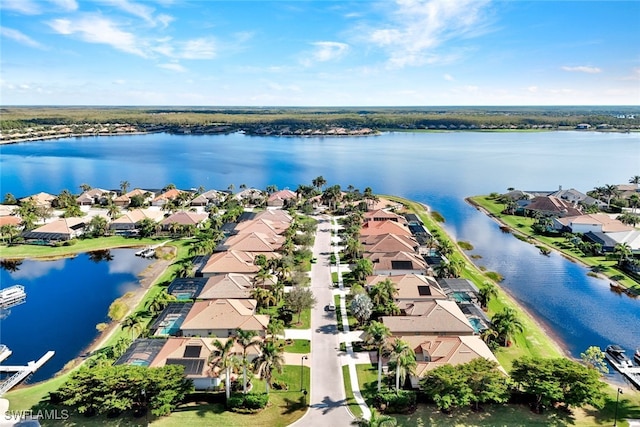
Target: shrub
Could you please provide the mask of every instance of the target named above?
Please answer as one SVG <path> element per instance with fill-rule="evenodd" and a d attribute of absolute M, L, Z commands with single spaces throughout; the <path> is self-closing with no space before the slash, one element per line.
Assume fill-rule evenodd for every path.
<path fill-rule="evenodd" d="M 277 380 L 272 383 L 272 386 L 274 390 L 287 390 L 288 388 L 287 384 L 283 381 Z"/>
<path fill-rule="evenodd" d="M 235 412 L 249 412 L 247 413 L 255 412 L 266 407 L 269 397 L 267 393 L 253 393 L 243 394 L 240 393 L 231 395 L 227 402 L 227 408 Z"/>
<path fill-rule="evenodd" d="M 412 411 L 416 405 L 416 392 L 411 390 L 400 390 L 397 392 L 393 390 L 383 390 L 374 396 L 375 406 L 385 413 L 406 413 Z"/>

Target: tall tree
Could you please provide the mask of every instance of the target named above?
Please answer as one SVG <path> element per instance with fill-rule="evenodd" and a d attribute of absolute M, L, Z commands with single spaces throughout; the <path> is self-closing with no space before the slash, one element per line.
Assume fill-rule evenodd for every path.
<path fill-rule="evenodd" d="M 507 346 L 510 338 L 517 332 L 523 332 L 524 327 L 514 308 L 506 307 L 500 312 L 495 314 L 492 318 L 493 327 L 503 339 L 505 348 Z"/>
<path fill-rule="evenodd" d="M 382 359 L 388 346 L 388 340 L 391 336 L 391 333 L 388 327 L 382 323 L 377 321 L 372 321 L 365 329 L 365 342 L 370 345 L 375 345 L 378 352 L 378 370 L 377 389 L 379 393 L 381 389 L 382 371 Z"/>
<path fill-rule="evenodd" d="M 266 393 L 269 393 L 272 376 L 274 370 L 281 374 L 285 362 L 283 356 L 284 351 L 281 342 L 265 341 L 261 345 L 261 355 L 254 361 L 257 373 L 265 381 L 266 389 Z"/>
<path fill-rule="evenodd" d="M 139 311 L 130 315 L 123 320 L 121 324 L 121 328 L 125 330 L 127 329 L 131 331 L 131 338 L 133 342 L 136 332 L 139 333 L 141 332 L 146 318 L 148 318 L 148 313 L 144 311 Z"/>
<path fill-rule="evenodd" d="M 600 347 L 596 346 L 590 346 L 580 355 L 583 362 L 587 367 L 594 369 L 603 374 L 607 374 L 609 370 L 605 361 L 605 354 Z"/>
<path fill-rule="evenodd" d="M 121 194 L 126 194 L 129 187 L 130 187 L 130 183 L 126 180 L 123 180 L 120 182 L 120 186 Z"/>
<path fill-rule="evenodd" d="M 312 181 L 313 186 L 317 188 L 319 190 L 321 190 L 324 185 L 326 185 L 327 181 L 325 180 L 323 176 L 319 176 L 315 178 Z"/>
<path fill-rule="evenodd" d="M 237 365 L 237 361 L 233 353 L 233 349 L 235 344 L 235 337 L 230 336 L 224 343 L 217 339 L 212 342 L 215 348 L 211 355 L 212 357 L 211 364 L 215 367 L 217 367 L 225 371 L 225 387 L 226 399 L 228 400 L 230 396 L 231 386 L 231 374 L 233 367 Z"/>
<path fill-rule="evenodd" d="M 477 411 L 479 408 L 479 404 L 490 402 L 502 403 L 507 401 L 509 397 L 509 384 L 507 376 L 498 369 L 498 364 L 494 361 L 479 357 L 461 366 L 466 374 L 466 383 L 471 391 L 470 400 L 475 406 Z"/>
<path fill-rule="evenodd" d="M 362 282 L 369 276 L 373 274 L 373 264 L 371 260 L 366 258 L 364 259 L 358 259 L 352 269 L 352 274 L 354 278 L 358 281 Z"/>
<path fill-rule="evenodd" d="M 482 287 L 480 288 L 478 296 L 481 307 L 486 310 L 490 301 L 498 296 L 498 291 L 496 286 L 489 282 L 484 282 Z"/>
<path fill-rule="evenodd" d="M 243 374 L 243 393 L 246 394 L 247 392 L 247 369 L 248 365 L 247 353 L 247 349 L 252 346 L 256 345 L 255 338 L 257 335 L 256 331 L 248 330 L 236 329 L 236 339 L 238 343 L 242 346 L 243 350 L 242 360 Z"/>
<path fill-rule="evenodd" d="M 398 392 L 400 387 L 401 382 L 404 384 L 407 374 L 412 374 L 415 372 L 415 368 L 417 364 L 414 350 L 410 346 L 405 340 L 397 339 L 391 344 L 390 355 L 390 362 L 393 366 L 395 371 L 395 384 L 396 392 Z"/>
<path fill-rule="evenodd" d="M 288 293 L 285 298 L 286 304 L 291 310 L 298 314 L 298 318 L 297 323 L 300 324 L 301 322 L 301 314 L 303 310 L 309 309 L 313 308 L 316 304 L 316 300 L 310 288 L 306 288 L 301 286 L 294 286 L 292 290 Z"/>
<path fill-rule="evenodd" d="M 465 373 L 458 366 L 448 365 L 444 365 L 426 373 L 420 381 L 421 389 L 426 395 L 431 397 L 439 410 L 449 411 L 452 407 L 461 406 L 465 406 L 471 403 L 471 389 L 467 383 L 467 379 Z"/>
<path fill-rule="evenodd" d="M 350 308 L 351 312 L 358 322 L 359 326 L 360 325 L 367 321 L 371 316 L 373 308 L 373 305 L 368 295 L 364 293 L 355 295 L 350 304 Z"/>

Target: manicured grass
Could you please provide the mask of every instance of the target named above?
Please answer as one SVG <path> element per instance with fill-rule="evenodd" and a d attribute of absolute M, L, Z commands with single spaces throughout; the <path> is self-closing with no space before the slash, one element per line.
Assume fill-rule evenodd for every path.
<path fill-rule="evenodd" d="M 306 309 L 301 312 L 301 316 L 300 317 L 301 322 L 299 325 L 297 322 L 298 318 L 298 314 L 294 314 L 293 318 L 293 322 L 290 328 L 295 329 L 308 329 L 312 326 L 310 326 L 311 320 L 311 311 L 310 309 Z"/>
<path fill-rule="evenodd" d="M 519 305 L 497 284 L 498 292 L 498 297 L 490 302 L 488 309 L 489 316 L 501 311 L 506 307 L 514 308 L 518 313 L 525 330 L 514 335 L 513 344 L 509 347 L 499 349 L 495 354 L 501 365 L 509 372 L 513 360 L 525 355 L 544 357 L 562 357 L 562 352 L 555 343 L 536 322 L 534 318 Z M 405 207 L 418 215 L 429 230 L 438 232 L 440 240 L 448 240 L 453 244 L 455 256 L 462 257 L 462 251 L 458 248 L 457 243 L 451 240 L 441 226 L 427 214 L 422 205 L 416 202 L 394 196 L 384 196 L 383 197 L 402 203 Z M 464 257 L 465 265 L 461 276 L 470 280 L 478 287 L 482 287 L 485 282 L 493 282 L 486 273 L 482 271 Z"/>
<path fill-rule="evenodd" d="M 332 283 L 338 284 L 339 278 L 338 272 L 333 272 L 331 273 L 332 279 Z"/>
<path fill-rule="evenodd" d="M 342 368 L 343 381 L 345 389 L 346 403 L 348 408 L 353 415 L 357 418 L 362 417 L 363 414 L 359 404 L 358 405 L 354 397 L 351 384 L 351 378 L 349 373 L 349 369 L 348 365 L 344 365 Z"/>
<path fill-rule="evenodd" d="M 586 256 L 567 242 L 565 238 L 561 236 L 555 237 L 538 235 L 534 235 L 531 228 L 536 219 L 519 216 L 502 214 L 504 205 L 486 196 L 477 196 L 469 198 L 492 214 L 496 219 L 520 233 L 528 241 L 542 243 L 550 248 L 560 251 L 564 254 L 590 267 L 601 265 L 606 269 L 601 273 L 610 278 L 614 276 L 622 276 L 615 279 L 623 285 L 634 289 L 640 294 L 640 284 L 630 276 L 618 269 L 616 260 L 608 258 L 605 256 Z"/>
<path fill-rule="evenodd" d="M 164 238 L 160 239 L 140 238 L 128 238 L 120 236 L 111 236 L 109 237 L 79 239 L 73 240 L 74 244 L 67 246 L 54 247 L 50 246 L 26 245 L 18 245 L 9 247 L 5 246 L 0 246 L 0 258 L 7 258 L 11 259 L 18 258 L 53 258 L 98 250 L 118 248 L 119 247 L 133 247 L 151 245 L 157 244 L 168 239 Z"/>
<path fill-rule="evenodd" d="M 288 353 L 296 353 L 305 354 L 310 353 L 311 349 L 311 344 L 309 340 L 295 339 L 291 345 L 286 345 L 284 350 Z"/>
<path fill-rule="evenodd" d="M 372 405 L 372 400 L 377 391 L 377 367 L 370 364 L 358 364 L 356 367 L 358 378 L 359 388 L 368 405 Z M 385 377 L 383 373 L 383 378 L 382 387 L 385 387 L 384 379 Z"/>

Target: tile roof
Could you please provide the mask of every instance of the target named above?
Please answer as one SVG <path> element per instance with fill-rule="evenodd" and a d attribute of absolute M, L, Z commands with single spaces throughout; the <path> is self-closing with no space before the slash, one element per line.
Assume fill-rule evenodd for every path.
<path fill-rule="evenodd" d="M 559 218 L 557 221 L 566 226 L 571 227 L 575 224 L 586 225 L 602 225 L 602 232 L 607 232 L 626 231 L 633 230 L 633 227 L 624 224 L 618 220 L 606 214 L 588 214 L 584 215 Z"/>
<path fill-rule="evenodd" d="M 360 231 L 360 235 L 362 236 L 386 234 L 394 234 L 398 235 L 411 236 L 411 232 L 407 226 L 398 223 L 394 221 L 369 221 L 364 224 Z"/>
<path fill-rule="evenodd" d="M 196 297 L 200 299 L 220 299 L 224 298 L 231 299 L 246 299 L 250 298 L 253 285 L 251 277 L 242 274 L 232 273 L 215 276 L 208 278 L 204 286 L 201 291 Z"/>
<path fill-rule="evenodd" d="M 177 197 L 183 192 L 177 189 L 171 189 L 157 196 L 153 199 L 153 202 L 164 201 L 165 201 L 177 198 Z"/>
<path fill-rule="evenodd" d="M 234 229 L 235 234 L 259 232 L 265 234 L 282 234 L 290 225 L 290 223 L 281 221 L 260 218 L 238 223 Z"/>
<path fill-rule="evenodd" d="M 264 331 L 269 323 L 269 316 L 254 314 L 257 302 L 252 299 L 217 299 L 219 300 L 201 301 L 195 302 L 191 310 L 185 319 L 181 326 L 181 330 L 186 331 L 191 330 L 214 329 L 236 329 Z"/>
<path fill-rule="evenodd" d="M 382 321 L 391 331 L 392 335 L 397 335 L 421 333 L 426 334 L 447 334 L 472 335 L 475 331 L 460 309 L 454 301 L 444 300 L 434 300 L 430 302 L 424 302 L 424 314 L 416 316 L 383 316 Z"/>
<path fill-rule="evenodd" d="M 582 215 L 581 211 L 573 206 L 573 204 L 553 196 L 539 196 L 533 198 L 529 204 L 525 206 L 525 210 L 535 210 L 537 211 L 553 213 L 565 216 L 577 216 Z"/>
<path fill-rule="evenodd" d="M 371 220 L 375 221 L 390 220 L 398 222 L 402 224 L 407 224 L 407 220 L 402 215 L 382 209 L 377 209 L 375 210 L 371 210 L 364 213 L 364 220 L 367 221 L 371 221 Z"/>
<path fill-rule="evenodd" d="M 37 206 L 40 205 L 49 206 L 56 198 L 56 196 L 43 192 L 23 198 L 18 201 L 25 202 L 30 200 L 35 202 Z"/>
<path fill-rule="evenodd" d="M 110 222 L 113 224 L 135 224 L 141 221 L 146 218 L 151 219 L 155 221 L 159 221 L 164 215 L 161 211 L 157 211 L 152 209 L 133 209 L 135 210 L 126 211 L 119 217 Z"/>
<path fill-rule="evenodd" d="M 371 276 L 367 277 L 366 286 L 372 286 L 385 280 L 391 280 L 394 284 L 399 293 L 395 296 L 396 300 L 410 300 L 414 301 L 421 300 L 447 299 L 447 296 L 435 279 L 429 276 L 414 274 L 406 274 L 391 276 L 383 275 Z"/>
<path fill-rule="evenodd" d="M 256 232 L 252 232 L 248 233 L 244 233 L 231 236 L 220 245 L 219 250 L 235 250 L 253 252 L 273 252 L 280 249 L 285 240 L 284 237 L 274 233 L 268 234 Z"/>
<path fill-rule="evenodd" d="M 418 255 L 412 252 L 402 251 L 397 252 L 393 252 L 371 253 L 367 252 L 363 254 L 365 259 L 366 258 L 370 259 L 373 263 L 373 267 L 374 271 L 389 270 L 426 270 L 428 267 L 426 262 Z"/>
<path fill-rule="evenodd" d="M 208 213 L 199 213 L 187 211 L 179 211 L 169 216 L 160 222 L 163 225 L 169 225 L 175 223 L 182 225 L 197 225 L 205 221 L 208 217 Z"/>
<path fill-rule="evenodd" d="M 392 234 L 374 234 L 374 235 L 361 236 L 360 240 L 364 248 L 364 252 L 385 252 L 408 251 L 416 251 L 419 246 L 418 242 L 411 236 Z"/>

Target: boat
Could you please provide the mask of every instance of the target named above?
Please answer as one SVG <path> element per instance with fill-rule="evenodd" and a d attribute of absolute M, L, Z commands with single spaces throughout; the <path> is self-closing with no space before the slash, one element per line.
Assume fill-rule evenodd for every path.
<path fill-rule="evenodd" d="M 634 359 L 637 364 L 640 365 L 640 347 L 638 348 L 637 348 L 634 354 Z"/>
<path fill-rule="evenodd" d="M 150 258 L 154 256 L 155 256 L 155 249 L 151 247 L 148 247 L 144 249 L 135 253 L 136 256 L 139 256 L 145 258 Z"/>
<path fill-rule="evenodd" d="M 0 308 L 6 308 L 11 307 L 19 304 L 25 301 L 26 297 L 26 293 L 23 285 L 16 285 L 0 290 Z"/>
<path fill-rule="evenodd" d="M 633 367 L 632 361 L 627 357 L 623 348 L 618 345 L 609 345 L 605 351 L 605 356 L 610 363 L 615 368 L 619 370 L 624 370 Z"/>

